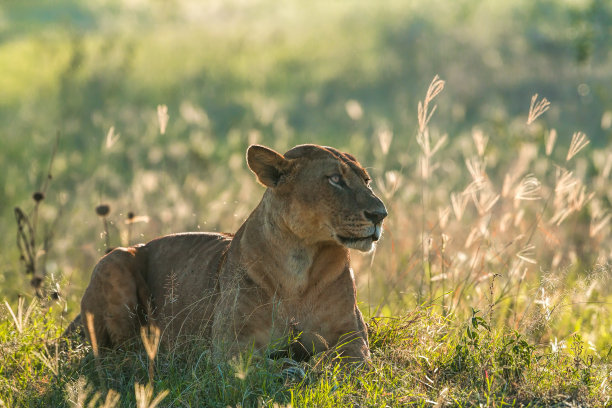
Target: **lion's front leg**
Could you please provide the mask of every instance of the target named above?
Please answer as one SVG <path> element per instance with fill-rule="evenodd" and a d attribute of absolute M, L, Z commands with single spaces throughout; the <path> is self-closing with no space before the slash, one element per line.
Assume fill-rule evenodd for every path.
<path fill-rule="evenodd" d="M 327 331 L 324 324 L 315 324 L 302 333 L 299 339 L 300 346 L 305 350 L 309 350 L 311 355 L 323 352 L 323 360 L 326 361 L 338 362 L 342 364 L 349 363 L 361 363 L 369 361 L 370 355 L 367 331 L 361 313 L 355 305 L 351 312 L 347 311 L 340 316 L 337 310 L 335 314 L 336 319 L 332 326 L 327 326 Z M 317 331 L 316 326 L 322 328 Z"/>
<path fill-rule="evenodd" d="M 315 317 L 310 323 L 310 329 L 316 332 L 318 327 L 321 335 L 328 343 L 330 356 L 344 362 L 361 362 L 369 360 L 370 355 L 367 329 L 362 315 L 356 303 L 356 293 L 353 279 L 348 268 L 347 268 L 341 277 L 319 295 L 314 312 Z"/>
<path fill-rule="evenodd" d="M 342 362 L 355 362 L 355 363 L 368 361 L 370 358 L 369 344 L 367 330 L 363 317 L 358 307 L 355 304 L 354 311 L 355 316 L 353 330 L 347 331 L 340 336 L 336 345 L 335 350 L 336 354 Z"/>
<path fill-rule="evenodd" d="M 273 299 L 268 298 L 262 290 L 253 286 L 237 285 L 233 287 L 227 286 L 221 290 L 215 308 L 212 330 L 213 353 L 217 361 L 230 359 L 245 351 L 263 351 L 282 335 L 283 328 L 275 317 L 278 312 L 278 306 Z"/>

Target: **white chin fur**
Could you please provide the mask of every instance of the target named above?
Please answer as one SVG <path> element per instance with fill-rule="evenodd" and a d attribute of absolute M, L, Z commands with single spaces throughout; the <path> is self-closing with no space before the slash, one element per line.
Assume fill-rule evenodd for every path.
<path fill-rule="evenodd" d="M 364 241 L 361 245 L 355 246 L 355 248 L 353 248 L 362 252 L 370 252 L 375 246 L 374 242 L 371 240 L 366 240 L 368 241 Z"/>
<path fill-rule="evenodd" d="M 367 239 L 357 240 L 359 241 L 348 242 L 344 242 L 340 239 L 339 241 L 342 245 L 348 248 L 357 250 L 363 252 L 368 252 L 372 250 L 375 246 L 375 242 L 372 239 L 368 238 Z"/>

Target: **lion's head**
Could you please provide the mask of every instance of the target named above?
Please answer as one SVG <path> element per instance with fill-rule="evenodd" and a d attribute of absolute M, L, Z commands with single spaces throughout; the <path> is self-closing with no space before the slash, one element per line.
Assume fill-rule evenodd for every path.
<path fill-rule="evenodd" d="M 387 214 L 384 204 L 374 193 L 369 185 L 370 178 L 367 172 L 352 155 L 340 152 L 333 148 L 314 145 L 298 145 L 282 155 L 264 146 L 252 145 L 247 152 L 247 160 L 249 167 L 256 175 L 259 181 L 268 188 L 266 192 L 269 204 L 274 206 L 280 223 L 307 244 L 334 242 L 342 246 L 363 251 L 370 251 L 382 234 L 382 222 Z"/>

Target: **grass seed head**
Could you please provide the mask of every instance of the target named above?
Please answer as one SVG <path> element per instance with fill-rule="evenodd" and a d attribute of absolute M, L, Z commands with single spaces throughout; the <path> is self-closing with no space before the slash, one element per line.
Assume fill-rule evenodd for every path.
<path fill-rule="evenodd" d="M 530 125 L 532 123 L 540 116 L 548 110 L 550 106 L 550 102 L 546 98 L 542 98 L 542 99 L 538 101 L 538 95 L 537 93 L 532 96 L 527 122 L 527 125 Z"/>

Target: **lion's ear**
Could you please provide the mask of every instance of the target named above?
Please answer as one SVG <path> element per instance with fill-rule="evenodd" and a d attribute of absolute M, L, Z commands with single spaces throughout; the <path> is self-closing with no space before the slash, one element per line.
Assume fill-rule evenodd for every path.
<path fill-rule="evenodd" d="M 265 186 L 270 187 L 276 187 L 281 177 L 289 168 L 289 161 L 280 154 L 273 150 L 264 146 L 258 145 L 251 145 L 247 151 L 247 162 L 249 167 L 255 174 L 259 182 Z"/>

